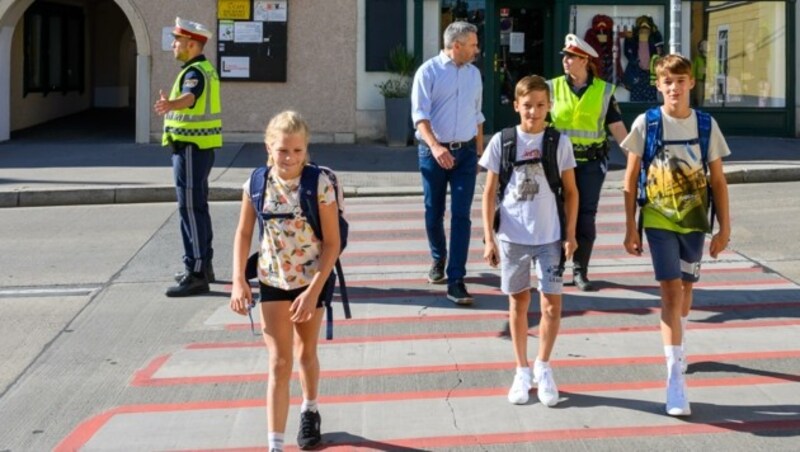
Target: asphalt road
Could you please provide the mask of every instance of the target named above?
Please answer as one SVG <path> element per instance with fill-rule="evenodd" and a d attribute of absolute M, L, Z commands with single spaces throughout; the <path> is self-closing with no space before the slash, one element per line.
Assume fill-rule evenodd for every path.
<path fill-rule="evenodd" d="M 181 425 L 182 419 L 136 419 L 149 408 L 196 403 L 225 408 L 230 401 L 260 400 L 263 396 L 263 380 L 208 380 L 191 382 L 171 360 L 185 359 L 186 367 L 207 344 L 251 342 L 248 331 L 214 323 L 226 301 L 225 284 L 215 285 L 211 296 L 168 301 L 162 292 L 171 282 L 171 274 L 180 269 L 176 210 L 172 204 L 125 205 L 3 209 L 0 221 L 0 329 L 3 333 L 0 355 L 0 451 L 49 451 L 77 431 L 92 431 L 85 422 L 124 406 L 132 412 L 125 422 L 102 424 L 110 430 L 84 440 L 103 450 L 102 434 L 110 435 L 126 445 L 125 431 L 135 436 L 137 427 L 162 422 L 165 438 L 175 431 L 171 450 L 194 448 L 175 439 L 204 429 Z M 734 261 L 748 260 L 777 277 L 800 284 L 800 209 L 797 198 L 800 182 L 731 185 Z M 697 403 L 696 434 L 677 437 L 675 432 L 640 436 L 575 437 L 537 444 L 536 449 L 651 450 L 795 450 L 800 428 L 788 427 L 753 434 L 730 428 L 722 433 L 700 428 L 742 415 L 732 404 L 716 416 L 702 414 L 703 404 Z M 379 394 L 396 391 L 452 391 L 489 386 L 502 394 L 510 380 L 506 369 L 473 371 L 467 378 L 445 371 L 412 375 L 342 378 L 323 382 L 326 395 Z M 372 245 L 353 250 L 355 266 L 356 296 L 362 291 L 377 299 L 390 296 L 378 281 L 408 280 L 405 300 L 422 303 L 413 310 L 461 314 L 450 306 L 408 298 L 425 286 L 412 281 L 422 272 L 410 269 L 399 253 L 376 256 L 386 246 L 377 240 Z M 440 330 L 469 335 L 481 330 L 491 334 L 503 326 L 501 320 L 478 317 L 472 321 L 413 322 L 407 325 L 379 324 L 347 325 L 338 330 L 346 338 L 429 334 Z M 799 357 L 766 359 L 695 367 L 719 376 L 767 376 L 797 382 Z M 750 321 L 795 322 L 800 315 L 800 289 L 764 290 L 747 287 L 748 278 L 757 279 L 756 275 L 736 274 L 752 302 L 772 302 L 778 294 L 785 298 L 783 308 L 766 308 Z M 660 364 L 630 366 L 610 365 L 574 371 L 563 382 L 574 385 L 598 381 L 649 381 L 662 379 Z M 213 203 L 217 278 L 228 280 L 232 237 L 238 213 L 238 203 Z M 611 411 L 595 410 L 585 424 L 617 416 L 615 409 L 622 409 L 619 419 L 646 417 L 623 397 L 605 398 L 589 393 L 571 395 L 573 406 L 609 405 Z M 566 328 L 608 327 L 613 328 L 655 325 L 656 313 L 626 318 L 632 325 L 620 325 L 618 316 L 582 316 L 564 324 Z M 776 344 L 797 343 L 797 325 L 763 328 L 763 338 Z M 520 450 L 520 443 L 477 445 L 444 442 L 441 450 Z M 512 429 L 534 414 L 506 416 L 507 402 L 497 407 L 496 421 Z M 698 313 L 697 323 L 748 319 L 744 314 Z M 613 286 L 609 294 L 580 300 L 587 311 L 601 309 L 614 297 Z M 409 416 L 393 420 L 411 438 L 418 434 L 420 420 Z M 232 368 L 254 358 L 247 349 L 220 356 Z M 469 313 L 484 314 L 503 308 L 503 297 L 486 295 L 490 300 Z M 765 413 L 781 395 L 779 390 L 751 403 Z M 772 407 L 777 413 L 799 409 L 792 399 Z M 238 424 L 227 434 L 261 437 L 258 427 L 240 433 Z M 375 439 L 372 448 L 403 451 L 399 443 L 382 444 Z M 493 395 L 489 402 L 475 402 L 481 413 L 504 395 Z M 403 302 L 388 307 L 387 302 L 377 308 L 393 312 L 407 308 Z M 386 405 L 384 415 L 402 413 L 402 405 Z M 405 450 L 428 449 L 409 439 Z M 155 374 L 142 371 L 155 363 L 164 365 Z M 362 439 L 356 431 L 336 438 Z M 383 206 L 401 202 L 419 202 L 387 198 Z M 552 411 L 553 431 L 558 428 L 556 409 Z M 169 378 L 184 379 L 184 384 L 171 384 Z M 362 436 L 379 434 L 365 427 Z M 202 374 L 203 363 L 194 362 L 193 366 Z M 369 318 L 366 306 L 357 315 Z M 577 338 L 565 335 L 564 346 Z M 431 414 L 438 412 L 434 402 L 430 402 Z M 645 335 L 657 342 L 657 332 Z M 715 397 L 711 387 L 707 397 Z"/>

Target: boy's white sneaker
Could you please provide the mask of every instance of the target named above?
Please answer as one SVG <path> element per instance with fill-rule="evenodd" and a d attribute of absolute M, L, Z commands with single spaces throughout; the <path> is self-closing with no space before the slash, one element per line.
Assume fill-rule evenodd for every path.
<path fill-rule="evenodd" d="M 530 376 L 519 372 L 515 374 L 513 383 L 508 394 L 508 399 L 510 403 L 518 405 L 525 404 L 529 401 L 529 392 L 532 388 L 532 385 Z"/>
<path fill-rule="evenodd" d="M 666 408 L 667 414 L 673 416 L 689 416 L 691 412 L 690 404 L 688 398 L 688 393 L 685 379 L 681 378 L 670 378 L 667 383 Z"/>
<path fill-rule="evenodd" d="M 553 378 L 553 374 L 552 370 L 549 366 L 543 367 L 538 367 L 534 366 L 534 381 L 537 386 L 537 394 L 538 398 L 542 404 L 548 407 L 555 406 L 559 400 L 559 393 Z"/>

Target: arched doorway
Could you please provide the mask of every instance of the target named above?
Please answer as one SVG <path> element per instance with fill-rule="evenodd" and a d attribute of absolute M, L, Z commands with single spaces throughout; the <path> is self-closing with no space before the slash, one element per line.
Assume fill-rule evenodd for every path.
<path fill-rule="evenodd" d="M 0 0 L 0 141 L 8 140 L 12 130 L 45 121 L 50 118 L 68 114 L 98 106 L 117 106 L 126 105 L 135 111 L 135 127 L 134 138 L 137 143 L 149 143 L 150 127 L 150 63 L 151 47 L 144 21 L 130 0 L 84 0 L 69 6 L 90 11 L 82 25 L 83 35 L 78 39 L 88 38 L 88 63 L 78 67 L 85 68 L 83 85 L 79 89 L 67 84 L 51 85 L 37 82 L 50 76 L 60 61 L 43 61 L 43 67 L 22 70 L 25 52 L 23 41 L 25 14 L 35 2 L 34 0 Z M 52 13 L 49 7 L 65 9 L 62 5 L 36 3 L 36 7 L 45 12 L 37 19 L 42 29 L 46 28 L 53 34 L 52 23 L 59 24 L 59 13 Z M 98 37 L 98 33 L 110 33 L 115 39 L 105 40 Z M 62 74 L 72 77 L 71 70 L 61 70 Z M 104 52 L 115 55 L 113 60 L 107 59 Z M 102 54 L 102 61 L 96 61 L 97 54 Z M 132 95 L 134 105 L 129 106 Z M 28 32 L 35 29 L 31 25 Z M 65 27 L 70 23 L 64 20 Z"/>

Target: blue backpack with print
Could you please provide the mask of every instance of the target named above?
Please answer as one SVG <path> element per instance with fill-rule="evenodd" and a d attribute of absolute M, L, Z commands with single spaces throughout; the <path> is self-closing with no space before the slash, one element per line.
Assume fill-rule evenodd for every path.
<path fill-rule="evenodd" d="M 318 195 L 318 184 L 320 174 L 324 173 L 332 183 L 337 201 L 340 239 L 340 255 L 344 250 L 347 244 L 349 225 L 344 217 L 343 194 L 335 173 L 329 168 L 310 163 L 302 169 L 299 186 L 299 200 L 302 213 L 311 227 L 318 240 L 323 241 L 323 236 L 320 221 Z M 277 218 L 295 218 L 295 213 L 272 213 L 263 211 L 265 190 L 270 168 L 266 165 L 255 169 L 252 173 L 250 179 L 250 198 L 258 220 L 259 232 L 259 242 L 263 239 L 264 227 L 264 221 Z M 344 275 L 340 259 L 336 257 L 335 274 L 330 275 L 324 289 L 324 303 L 327 315 L 326 336 L 328 340 L 333 339 L 333 315 L 332 302 L 335 283 L 338 274 L 339 290 L 346 319 L 351 319 L 351 314 Z M 258 256 L 258 251 L 248 258 L 245 274 L 247 279 L 257 278 Z"/>

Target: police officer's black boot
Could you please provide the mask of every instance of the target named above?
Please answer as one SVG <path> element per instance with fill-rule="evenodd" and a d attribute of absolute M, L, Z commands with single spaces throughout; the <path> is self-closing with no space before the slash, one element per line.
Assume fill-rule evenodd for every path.
<path fill-rule="evenodd" d="M 205 272 L 186 272 L 176 286 L 169 287 L 166 291 L 166 297 L 183 297 L 207 293 L 210 291 L 209 284 L 205 274 Z"/>
<path fill-rule="evenodd" d="M 588 268 L 593 246 L 593 241 L 579 241 L 577 249 L 573 255 L 573 281 L 575 286 L 582 291 L 596 291 L 597 289 L 588 278 Z"/>
<path fill-rule="evenodd" d="M 209 262 L 205 270 L 206 278 L 208 283 L 212 283 L 216 282 L 215 275 L 212 262 Z M 188 270 L 181 271 L 183 272 L 178 272 L 173 275 L 176 282 L 180 282 L 183 277 L 187 274 Z"/>

